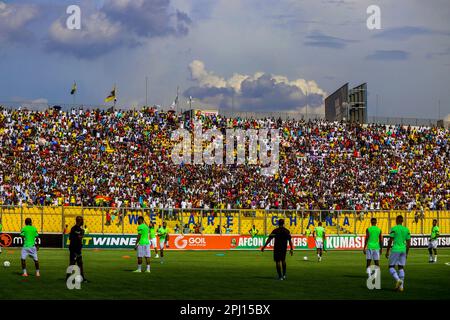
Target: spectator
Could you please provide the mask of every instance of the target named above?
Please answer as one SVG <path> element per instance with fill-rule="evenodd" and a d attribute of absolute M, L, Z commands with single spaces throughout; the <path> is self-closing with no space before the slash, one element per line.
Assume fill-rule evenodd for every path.
<path fill-rule="evenodd" d="M 164 209 L 171 216 L 173 211 L 180 208 L 243 209 L 282 209 L 331 210 L 333 206 L 346 210 L 412 210 L 427 207 L 435 210 L 450 209 L 450 130 L 440 128 L 395 126 L 318 121 L 228 118 L 217 115 L 190 118 L 183 114 L 164 113 L 147 107 L 139 111 L 72 110 L 68 112 L 51 110 L 37 111 L 2 109 L 0 115 L 0 204 L 9 205 L 110 206 L 140 208 Z M 278 128 L 281 136 L 279 159 L 279 172 L 272 177 L 258 174 L 259 167 L 247 164 L 227 166 L 174 165 L 170 157 L 174 143 L 170 138 L 172 131 L 180 127 L 192 129 L 195 121 L 201 121 L 204 128 L 233 129 L 264 129 Z M 118 226 L 123 225 L 124 215 L 119 210 Z"/>

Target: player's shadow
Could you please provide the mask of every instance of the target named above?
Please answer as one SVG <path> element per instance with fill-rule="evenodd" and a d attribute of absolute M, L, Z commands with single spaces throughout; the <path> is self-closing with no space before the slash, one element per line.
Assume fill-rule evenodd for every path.
<path fill-rule="evenodd" d="M 276 280 L 278 279 L 272 276 L 254 276 L 253 278 L 257 279 L 272 280 Z"/>

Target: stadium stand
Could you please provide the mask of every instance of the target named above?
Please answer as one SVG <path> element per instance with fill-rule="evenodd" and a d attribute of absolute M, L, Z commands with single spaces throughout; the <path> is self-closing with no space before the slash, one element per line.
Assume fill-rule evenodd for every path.
<path fill-rule="evenodd" d="M 4 230 L 19 230 L 24 216 L 31 217 L 40 230 L 46 232 L 62 232 L 66 223 L 81 213 L 91 232 L 118 233 L 136 232 L 131 217 L 153 211 L 158 225 L 162 218 L 161 212 L 165 212 L 169 227 L 183 229 L 193 211 L 197 227 L 204 233 L 215 233 L 218 224 L 222 233 L 247 233 L 253 224 L 265 233 L 272 225 L 272 216 L 291 218 L 297 217 L 297 225 L 292 227 L 294 233 L 303 233 L 308 224 L 308 216 L 333 216 L 333 222 L 326 226 L 329 233 L 363 234 L 372 214 L 379 218 L 381 228 L 386 232 L 398 212 L 402 212 L 413 233 L 427 233 L 433 217 L 439 215 L 444 228 L 448 228 L 450 202 L 450 130 L 441 128 L 393 126 L 299 120 L 226 118 L 221 116 L 188 115 L 145 108 L 139 111 L 59 110 L 32 111 L 3 109 L 0 113 L 0 201 Z M 279 172 L 274 176 L 259 175 L 259 167 L 247 163 L 242 165 L 174 165 L 170 155 L 175 142 L 171 141 L 171 132 L 180 127 L 192 129 L 195 121 L 200 121 L 204 129 L 245 129 L 278 128 L 281 135 Z M 209 212 L 213 212 L 222 220 L 214 225 L 208 225 Z M 227 216 L 233 216 L 234 225 L 227 226 Z"/>

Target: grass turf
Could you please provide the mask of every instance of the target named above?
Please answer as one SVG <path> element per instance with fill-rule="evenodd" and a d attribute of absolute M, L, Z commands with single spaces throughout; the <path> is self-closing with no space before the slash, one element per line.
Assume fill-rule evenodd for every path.
<path fill-rule="evenodd" d="M 318 263 L 316 256 L 312 251 L 296 251 L 293 257 L 287 256 L 287 281 L 276 281 L 275 265 L 272 260 L 272 252 L 246 251 L 217 252 L 170 251 L 166 253 L 165 264 L 160 264 L 158 259 L 152 259 L 152 274 L 138 274 L 130 272 L 136 269 L 135 250 L 84 250 L 83 254 L 86 276 L 91 282 L 82 285 L 81 290 L 67 290 L 65 282 L 65 271 L 67 267 L 68 251 L 59 249 L 41 249 L 39 253 L 41 278 L 34 277 L 34 264 L 31 259 L 27 259 L 28 278 L 21 278 L 20 249 L 4 250 L 0 257 L 0 299 L 254 299 L 450 299 L 450 262 L 450 249 L 439 249 L 438 264 L 428 264 L 428 254 L 426 249 L 411 249 L 406 268 L 405 292 L 397 292 L 393 290 L 394 282 L 387 269 L 387 259 L 383 256 L 381 263 L 382 271 L 381 290 L 368 290 L 366 286 L 365 261 L 362 251 L 330 251 L 324 254 L 323 262 Z M 2 264 L 6 260 L 11 261 L 11 267 L 5 269 Z M 303 260 L 304 255 L 308 257 L 308 261 Z"/>

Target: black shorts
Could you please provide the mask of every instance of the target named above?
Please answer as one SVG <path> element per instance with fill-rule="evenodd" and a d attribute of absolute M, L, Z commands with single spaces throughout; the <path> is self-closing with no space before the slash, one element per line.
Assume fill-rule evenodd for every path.
<path fill-rule="evenodd" d="M 69 250 L 70 252 L 70 263 L 80 261 L 82 260 L 82 255 L 81 250 Z"/>
<path fill-rule="evenodd" d="M 274 260 L 275 262 L 280 261 L 285 261 L 287 251 L 285 250 L 274 250 Z"/>

